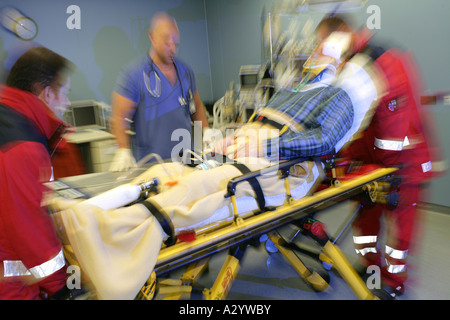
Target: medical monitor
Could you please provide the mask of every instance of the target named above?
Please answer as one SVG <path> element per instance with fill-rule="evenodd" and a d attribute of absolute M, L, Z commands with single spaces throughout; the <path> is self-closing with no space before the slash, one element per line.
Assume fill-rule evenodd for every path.
<path fill-rule="evenodd" d="M 252 88 L 256 87 L 256 86 L 260 80 L 260 77 L 261 65 L 243 65 L 245 66 L 241 66 L 239 75 L 241 88 Z"/>
<path fill-rule="evenodd" d="M 79 101 L 73 102 L 66 112 L 64 119 L 66 121 L 76 128 L 77 131 L 88 129 L 106 129 L 105 111 L 101 104 L 95 101 L 89 100 L 84 101 Z"/>
<path fill-rule="evenodd" d="M 241 85 L 242 87 L 255 86 L 258 84 L 258 75 L 256 74 L 244 74 L 246 75 L 241 75 Z"/>

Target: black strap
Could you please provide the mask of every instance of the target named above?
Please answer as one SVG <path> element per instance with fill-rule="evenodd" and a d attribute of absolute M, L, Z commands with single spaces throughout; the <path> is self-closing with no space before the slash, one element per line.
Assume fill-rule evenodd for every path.
<path fill-rule="evenodd" d="M 170 246 L 176 243 L 177 239 L 172 221 L 171 220 L 163 211 L 158 209 L 153 203 L 144 200 L 144 201 L 139 202 L 139 203 L 144 205 L 157 220 L 160 224 L 165 233 L 168 235 L 168 239 L 163 243 L 167 246 Z"/>
<path fill-rule="evenodd" d="M 258 206 L 261 212 L 264 212 L 266 208 L 264 194 L 262 190 L 261 186 L 257 178 L 250 178 L 246 181 L 248 181 L 252 188 L 256 196 L 256 200 L 258 204 Z M 242 174 L 246 174 L 251 172 L 251 171 L 248 167 L 241 163 L 235 162 L 231 164 L 236 167 Z"/>
<path fill-rule="evenodd" d="M 0 147 L 10 142 L 19 141 L 26 141 L 37 142 L 43 144 L 49 152 L 49 147 L 48 142 L 46 138 L 35 123 L 30 119 L 24 115 L 4 105 L 0 105 Z"/>
<path fill-rule="evenodd" d="M 255 178 L 249 178 L 249 179 L 245 181 L 248 181 L 254 192 L 256 196 L 256 201 L 257 201 L 260 212 L 264 212 L 266 210 L 264 194 L 258 180 Z M 243 174 L 247 174 L 251 172 L 251 171 L 248 167 L 241 163 L 239 163 L 233 159 L 231 159 L 224 155 L 219 154 L 216 154 L 212 155 L 208 155 L 213 158 L 218 157 L 222 157 L 223 164 L 230 164 L 234 166 Z"/>

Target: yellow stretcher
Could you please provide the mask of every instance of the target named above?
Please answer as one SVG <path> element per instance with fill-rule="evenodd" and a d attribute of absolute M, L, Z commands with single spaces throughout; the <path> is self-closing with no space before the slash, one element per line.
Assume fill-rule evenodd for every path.
<path fill-rule="evenodd" d="M 396 198 L 390 197 L 391 186 L 399 183 L 395 173 L 398 168 L 381 168 L 375 167 L 362 175 L 341 178 L 336 176 L 336 170 L 332 164 L 331 171 L 330 185 L 298 200 L 291 198 L 288 188 L 285 204 L 275 208 L 264 208 L 258 212 L 242 217 L 236 211 L 232 221 L 219 223 L 205 227 L 201 230 L 196 230 L 195 239 L 190 241 L 179 241 L 175 244 L 161 249 L 153 272 L 149 279 L 138 294 L 137 299 L 150 300 L 157 296 L 163 299 L 178 299 L 191 297 L 192 290 L 196 290 L 196 281 L 207 268 L 209 259 L 218 252 L 228 250 L 228 255 L 212 287 L 200 290 L 205 300 L 225 299 L 239 270 L 240 260 L 245 253 L 245 248 L 253 241 L 265 233 L 298 273 L 314 290 L 323 291 L 328 285 L 327 281 L 315 271 L 310 271 L 276 230 L 293 222 L 302 233 L 312 238 L 320 249 L 318 257 L 321 261 L 333 266 L 348 284 L 358 299 L 375 299 L 364 283 L 335 243 L 326 233 L 321 223 L 313 218 L 313 213 L 324 209 L 358 195 L 366 195 L 368 201 L 386 203 Z M 256 171 L 232 179 L 228 185 L 228 195 L 235 203 L 234 190 L 239 183 L 258 176 L 262 172 Z M 164 279 L 165 275 L 172 271 L 187 266 L 185 273 L 178 279 Z M 286 173 L 290 166 L 299 162 L 294 160 L 278 165 L 274 169 Z"/>

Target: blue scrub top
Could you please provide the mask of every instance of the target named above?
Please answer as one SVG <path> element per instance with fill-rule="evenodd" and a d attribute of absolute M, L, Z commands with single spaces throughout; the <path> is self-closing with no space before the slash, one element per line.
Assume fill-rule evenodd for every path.
<path fill-rule="evenodd" d="M 194 73 L 187 65 L 178 60 L 174 61 L 177 73 L 177 84 L 173 87 L 165 76 L 153 62 L 148 55 L 145 59 L 141 59 L 126 68 L 119 77 L 115 92 L 135 102 L 137 107 L 133 117 L 135 135 L 131 140 L 133 152 L 137 162 L 150 153 L 156 153 L 166 160 L 178 156 L 181 146 L 189 145 L 192 150 L 192 128 L 189 108 L 190 99 L 196 90 L 196 85 Z M 154 97 L 148 89 L 144 80 L 144 73 L 148 78 L 147 83 L 152 91 L 156 93 L 156 80 L 153 70 L 157 73 L 160 79 L 160 97 Z M 189 142 L 184 140 L 189 137 Z"/>

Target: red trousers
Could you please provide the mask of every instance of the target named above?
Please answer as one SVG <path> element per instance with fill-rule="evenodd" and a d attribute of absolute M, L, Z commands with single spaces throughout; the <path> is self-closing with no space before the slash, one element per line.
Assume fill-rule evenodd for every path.
<path fill-rule="evenodd" d="M 401 185 L 399 192 L 399 202 L 397 207 L 392 210 L 388 210 L 384 205 L 378 204 L 365 205 L 361 208 L 360 212 L 353 225 L 354 245 L 358 255 L 359 262 L 364 266 L 376 265 L 381 268 L 381 279 L 384 284 L 391 286 L 395 288 L 403 283 L 407 277 L 407 257 L 413 235 L 416 206 L 419 194 L 419 185 Z M 384 251 L 385 262 L 382 261 L 382 254 L 379 241 L 380 231 L 382 231 L 382 219 L 383 212 L 386 229 L 386 241 Z"/>

